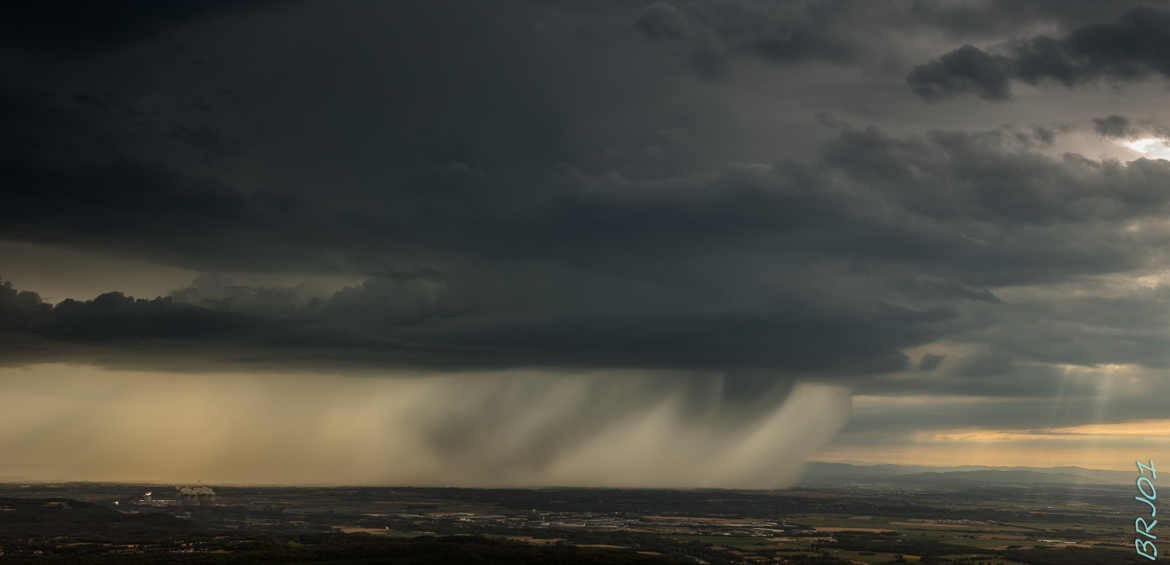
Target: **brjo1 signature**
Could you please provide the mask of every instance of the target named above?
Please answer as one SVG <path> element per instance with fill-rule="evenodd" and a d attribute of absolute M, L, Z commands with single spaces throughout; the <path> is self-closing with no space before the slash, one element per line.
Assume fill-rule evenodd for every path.
<path fill-rule="evenodd" d="M 1148 465 L 1138 461 L 1139 476 L 1136 483 L 1139 494 L 1135 499 L 1149 506 L 1151 522 L 1147 523 L 1146 518 L 1139 516 L 1135 521 L 1135 530 L 1138 535 L 1147 538 L 1135 537 L 1135 548 L 1138 554 L 1150 560 L 1155 560 L 1157 556 L 1157 547 L 1151 540 L 1157 540 L 1156 536 L 1149 531 L 1157 525 L 1156 514 L 1156 489 L 1153 482 L 1157 477 L 1154 461 L 1150 460 Z M 1146 470 L 1150 473 L 1149 477 L 1145 476 Z"/>

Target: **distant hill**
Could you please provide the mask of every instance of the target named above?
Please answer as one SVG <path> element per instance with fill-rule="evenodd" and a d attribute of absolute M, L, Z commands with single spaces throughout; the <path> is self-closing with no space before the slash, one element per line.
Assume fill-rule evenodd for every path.
<path fill-rule="evenodd" d="M 979 484 L 1012 485 L 1111 485 L 1128 484 L 1135 480 L 1136 472 L 1089 469 L 1072 466 L 1042 468 L 1038 467 L 1001 467 L 969 466 L 947 467 L 907 466 L 887 464 L 873 465 L 860 465 L 814 461 L 806 465 L 798 485 L 820 487 L 877 484 L 886 484 L 906 487 L 915 485 L 935 487 L 956 486 Z"/>

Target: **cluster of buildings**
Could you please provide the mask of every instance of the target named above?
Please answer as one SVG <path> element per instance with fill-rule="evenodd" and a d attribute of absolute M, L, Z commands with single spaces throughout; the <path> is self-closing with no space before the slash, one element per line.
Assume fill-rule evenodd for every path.
<path fill-rule="evenodd" d="M 216 497 L 215 493 L 210 487 L 204 486 L 197 486 L 195 487 L 178 487 L 178 492 L 180 503 L 186 505 L 210 505 L 215 503 Z"/>
<path fill-rule="evenodd" d="M 179 505 L 215 505 L 216 497 L 214 490 L 206 486 L 182 486 L 176 488 L 176 498 L 156 498 L 152 490 L 148 490 L 134 503 L 141 506 L 150 506 L 159 507 Z"/>

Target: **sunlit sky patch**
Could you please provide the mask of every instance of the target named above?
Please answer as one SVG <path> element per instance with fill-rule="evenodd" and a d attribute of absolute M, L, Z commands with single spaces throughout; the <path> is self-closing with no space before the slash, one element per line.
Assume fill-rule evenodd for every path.
<path fill-rule="evenodd" d="M 1130 149 L 1145 158 L 1170 160 L 1170 146 L 1164 138 L 1148 137 L 1119 142 L 1124 146 Z"/>

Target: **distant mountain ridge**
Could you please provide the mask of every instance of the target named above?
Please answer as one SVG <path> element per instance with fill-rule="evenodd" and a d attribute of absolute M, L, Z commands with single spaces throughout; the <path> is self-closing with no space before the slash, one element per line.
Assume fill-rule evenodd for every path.
<path fill-rule="evenodd" d="M 967 486 L 980 483 L 1002 485 L 1111 485 L 1128 484 L 1135 480 L 1136 472 L 1094 469 L 1071 466 L 1047 467 L 1007 467 L 973 466 L 938 467 L 888 464 L 864 465 L 813 461 L 806 465 L 798 485 L 819 487 L 876 484 L 894 484 L 900 486 L 910 486 L 916 483 L 924 486 L 939 487 L 947 484 Z"/>

